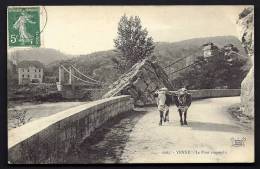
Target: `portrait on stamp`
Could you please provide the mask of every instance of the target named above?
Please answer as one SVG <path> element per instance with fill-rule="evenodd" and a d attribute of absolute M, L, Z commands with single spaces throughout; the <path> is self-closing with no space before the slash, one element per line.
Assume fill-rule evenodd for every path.
<path fill-rule="evenodd" d="M 15 47 L 20 46 L 20 47 L 27 46 L 32 46 L 39 47 L 40 45 L 40 14 L 39 7 L 27 7 L 29 8 L 23 7 L 11 7 L 13 8 L 8 8 L 8 28 L 9 42 L 9 46 Z"/>

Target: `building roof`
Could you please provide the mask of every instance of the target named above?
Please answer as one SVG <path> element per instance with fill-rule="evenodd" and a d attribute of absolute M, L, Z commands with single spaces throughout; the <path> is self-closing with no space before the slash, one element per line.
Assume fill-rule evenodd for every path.
<path fill-rule="evenodd" d="M 223 47 L 234 47 L 234 45 L 232 44 L 227 44 Z"/>
<path fill-rule="evenodd" d="M 210 42 L 210 43 L 203 44 L 202 47 L 203 45 L 203 50 L 218 50 L 219 49 L 215 44 Z"/>
<path fill-rule="evenodd" d="M 211 45 L 213 45 L 213 43 L 211 42 L 207 42 L 209 43 L 206 43 L 202 45 L 203 47 Z"/>
<path fill-rule="evenodd" d="M 17 67 L 20 68 L 27 68 L 31 66 L 31 67 L 35 66 L 33 67 L 40 68 L 44 68 L 44 66 L 41 62 L 37 61 L 22 61 L 18 63 Z"/>

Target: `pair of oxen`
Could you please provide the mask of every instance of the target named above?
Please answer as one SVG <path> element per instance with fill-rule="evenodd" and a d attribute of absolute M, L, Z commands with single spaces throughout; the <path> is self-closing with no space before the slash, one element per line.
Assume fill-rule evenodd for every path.
<path fill-rule="evenodd" d="M 154 97 L 155 97 L 157 102 L 158 110 L 160 113 L 160 120 L 159 125 L 162 125 L 163 122 L 169 122 L 169 106 L 174 103 L 177 106 L 180 118 L 180 124 L 183 125 L 187 125 L 187 112 L 189 107 L 190 107 L 192 100 L 191 94 L 189 93 L 188 92 L 186 88 L 181 88 L 180 90 L 173 92 L 167 90 L 169 89 L 165 88 L 162 88 L 154 93 Z"/>

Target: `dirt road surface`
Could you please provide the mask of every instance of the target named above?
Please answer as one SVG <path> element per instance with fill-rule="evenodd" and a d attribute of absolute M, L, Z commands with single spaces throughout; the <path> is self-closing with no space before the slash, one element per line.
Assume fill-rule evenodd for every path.
<path fill-rule="evenodd" d="M 160 127 L 158 126 L 159 114 L 154 110 L 139 120 L 134 129 L 131 133 L 121 158 L 121 162 L 133 163 L 146 162 L 172 162 L 176 163 L 199 162 L 244 162 L 253 161 L 254 146 L 253 137 L 253 132 L 237 125 L 226 110 L 231 105 L 239 102 L 240 97 L 228 97 L 226 98 L 219 98 L 207 99 L 193 102 L 188 112 L 188 126 L 182 127 L 179 123 L 179 119 L 176 107 L 171 107 L 170 122 Z M 234 145 L 235 140 L 245 140 L 243 145 Z"/>
<path fill-rule="evenodd" d="M 67 158 L 66 163 L 157 163 L 179 163 L 228 162 L 250 162 L 254 161 L 254 137 L 253 130 L 242 126 L 227 112 L 227 108 L 232 105 L 240 102 L 240 97 L 228 97 L 224 98 L 213 98 L 194 101 L 188 111 L 188 126 L 180 126 L 179 117 L 176 106 L 170 106 L 170 122 L 159 126 L 159 114 L 156 107 L 152 107 L 140 108 L 130 114 L 123 114 L 115 118 L 100 128 L 90 137 L 76 150 L 72 151 Z"/>

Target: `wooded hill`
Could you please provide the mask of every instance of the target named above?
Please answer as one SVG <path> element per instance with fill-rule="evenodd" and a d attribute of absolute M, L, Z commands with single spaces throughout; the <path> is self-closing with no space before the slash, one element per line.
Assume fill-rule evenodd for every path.
<path fill-rule="evenodd" d="M 39 49 L 22 50 L 9 54 L 9 59 L 13 59 L 11 56 L 15 54 L 18 61 L 27 60 L 37 60 L 41 62 L 46 65 L 46 75 L 57 75 L 58 71 L 58 65 L 61 63 L 65 65 L 73 64 L 80 68 L 84 68 L 85 72 L 89 75 L 97 79 L 109 83 L 116 81 L 120 74 L 115 70 L 114 65 L 112 58 L 117 56 L 119 53 L 115 50 L 110 50 L 97 52 L 89 54 L 85 54 L 77 56 L 68 55 L 54 49 L 38 48 Z M 232 44 L 239 49 L 241 55 L 247 56 L 240 42 L 236 37 L 232 36 L 218 36 L 216 37 L 196 38 L 173 43 L 167 42 L 156 42 L 155 45 L 154 55 L 157 56 L 159 62 L 163 67 L 174 61 L 178 59 L 186 56 L 197 55 L 202 55 L 202 45 L 206 43 L 211 42 L 215 43 L 217 46 L 222 47 L 228 44 Z"/>

